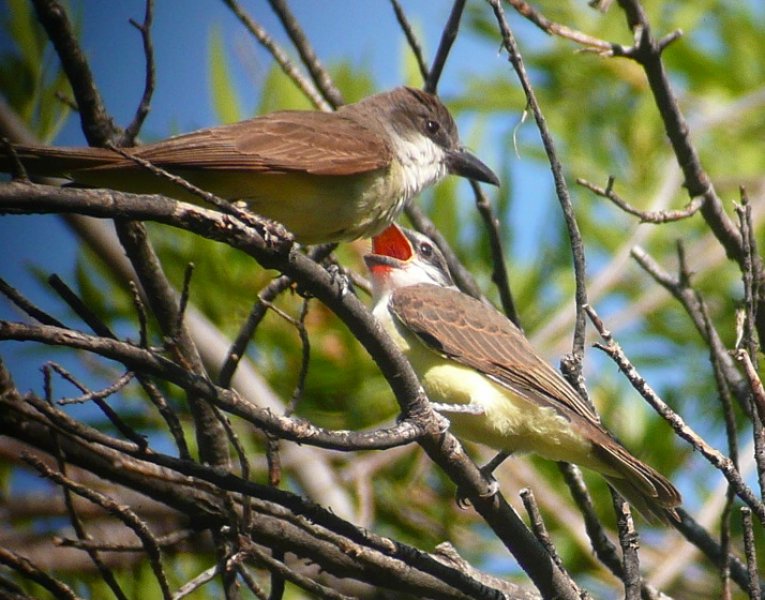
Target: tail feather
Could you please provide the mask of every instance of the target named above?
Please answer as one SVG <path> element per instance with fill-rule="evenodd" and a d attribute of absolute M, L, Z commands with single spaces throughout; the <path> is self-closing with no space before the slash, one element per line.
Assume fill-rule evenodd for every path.
<path fill-rule="evenodd" d="M 659 521 L 666 524 L 672 519 L 679 522 L 679 517 L 674 509 L 681 504 L 682 500 L 680 493 L 670 481 L 653 468 L 634 457 L 618 443 L 598 448 L 600 457 L 611 469 L 612 473 L 602 473 L 607 481 L 644 517 L 651 522 Z"/>
<path fill-rule="evenodd" d="M 65 177 L 72 178 L 72 174 L 80 170 L 98 167 L 124 161 L 123 157 L 109 149 L 88 147 L 57 147 L 35 146 L 14 146 L 13 150 L 21 163 L 30 175 L 53 177 Z M 7 172 L 11 171 L 15 162 L 8 151 L 0 153 L 0 172 Z"/>
<path fill-rule="evenodd" d="M 610 476 L 604 476 L 608 483 L 628 501 L 631 506 L 648 522 L 654 524 L 662 523 L 668 526 L 672 521 L 679 522 L 680 518 L 675 508 L 679 503 L 672 505 L 662 504 L 660 500 L 655 496 L 646 495 L 644 491 L 633 483 L 631 480 Z"/>

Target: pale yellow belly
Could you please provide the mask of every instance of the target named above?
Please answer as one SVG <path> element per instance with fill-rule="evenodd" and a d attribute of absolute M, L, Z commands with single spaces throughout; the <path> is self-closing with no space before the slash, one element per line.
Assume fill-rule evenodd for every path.
<path fill-rule="evenodd" d="M 511 452 L 534 453 L 550 460 L 571 462 L 600 471 L 604 471 L 604 465 L 593 456 L 591 443 L 580 435 L 567 419 L 551 408 L 539 406 L 496 384 L 475 370 L 437 355 L 399 325 L 390 321 L 388 327 L 393 326 L 394 339 L 410 361 L 432 402 L 450 404 L 474 404 L 482 407 L 484 414 L 443 413 L 450 421 L 452 431 L 459 437 L 483 444 L 498 450 Z"/>
<path fill-rule="evenodd" d="M 386 169 L 350 176 L 321 176 L 296 173 L 284 174 L 264 174 L 229 171 L 189 171 L 177 173 L 195 185 L 228 201 L 244 200 L 254 213 L 283 223 L 301 243 L 311 244 L 332 241 L 344 241 L 375 234 L 393 220 L 399 214 L 408 198 L 398 168 L 392 174 Z M 79 172 L 76 176 L 77 183 L 137 193 L 159 193 L 199 205 L 203 201 L 181 187 L 147 172 L 127 169 Z"/>

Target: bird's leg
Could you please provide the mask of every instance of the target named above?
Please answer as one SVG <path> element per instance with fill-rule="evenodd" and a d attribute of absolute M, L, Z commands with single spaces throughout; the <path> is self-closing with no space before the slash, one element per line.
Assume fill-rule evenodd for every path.
<path fill-rule="evenodd" d="M 227 211 L 247 225 L 254 228 L 262 237 L 266 245 L 270 248 L 288 250 L 294 243 L 294 236 L 283 224 L 275 220 L 261 216 L 251 210 L 245 201 L 241 200 L 230 201 L 231 210 Z"/>
<path fill-rule="evenodd" d="M 447 413 L 466 414 L 480 416 L 485 414 L 485 410 L 484 407 L 477 403 L 460 404 L 438 403 L 431 402 L 431 407 L 436 411 L 440 413 Z"/>

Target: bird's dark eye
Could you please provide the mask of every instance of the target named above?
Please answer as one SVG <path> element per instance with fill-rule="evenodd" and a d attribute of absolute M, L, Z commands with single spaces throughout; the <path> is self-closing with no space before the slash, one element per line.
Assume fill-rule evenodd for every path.
<path fill-rule="evenodd" d="M 425 121 L 425 128 L 428 134 L 435 135 L 440 129 L 440 124 L 434 120 L 429 119 Z"/>
<path fill-rule="evenodd" d="M 420 244 L 420 253 L 423 257 L 428 258 L 430 258 L 433 254 L 433 247 L 428 243 L 424 242 Z"/>

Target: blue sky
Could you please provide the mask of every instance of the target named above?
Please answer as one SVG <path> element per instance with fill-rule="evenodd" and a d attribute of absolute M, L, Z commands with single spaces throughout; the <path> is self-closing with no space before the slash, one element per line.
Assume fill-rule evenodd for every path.
<path fill-rule="evenodd" d="M 213 27 L 222 33 L 244 113 L 254 114 L 272 62 L 269 54 L 262 49 L 222 3 L 205 0 L 165 0 L 156 3 L 153 31 L 157 76 L 151 111 L 141 132 L 144 139 L 155 139 L 219 123 L 212 107 L 208 65 L 209 43 Z M 345 0 L 296 0 L 289 3 L 320 58 L 328 64 L 346 60 L 372 74 L 377 89 L 384 90 L 404 83 L 404 61 L 408 48 L 388 0 L 352 2 Z M 144 58 L 139 34 L 127 20 L 143 20 L 143 0 L 104 1 L 84 0 L 72 2 L 74 18 L 79 24 L 82 43 L 107 109 L 118 124 L 125 125 L 131 120 L 143 89 Z M 0 257 L 0 276 L 55 314 L 61 314 L 61 305 L 35 277 L 34 271 L 59 274 L 66 281 L 73 281 L 77 242 L 62 221 L 55 216 L 0 217 Z M 509 67 L 497 47 L 464 32 L 457 38 L 439 85 L 439 91 L 446 99 L 458 93 L 465 76 Z M 432 59 L 452 3 L 403 1 L 403 7 L 420 35 L 426 58 Z M 20 389 L 39 388 L 41 381 L 38 368 L 42 352 L 27 345 L 3 344 L 2 355 L 14 371 Z M 290 48 L 288 40 L 267 2 L 243 2 L 250 14 L 285 47 Z M 77 115 L 72 115 L 53 143 L 60 145 L 85 145 Z M 515 194 L 535 186 L 533 172 L 516 166 Z M 472 148 L 498 172 L 501 166 L 497 147 Z M 0 319 L 19 319 L 19 313 L 5 301 L 0 299 Z M 462 123 L 463 138 L 470 137 L 471 123 Z M 0 51 L 9 42 L 0 38 Z"/>
<path fill-rule="evenodd" d="M 214 28 L 221 30 L 244 109 L 250 114 L 257 106 L 272 61 L 222 3 L 209 0 L 161 0 L 156 3 L 154 35 L 157 81 L 151 112 L 141 133 L 146 140 L 217 124 L 217 118 L 212 107 L 208 66 L 210 32 Z M 293 0 L 289 3 L 324 63 L 348 60 L 372 74 L 379 91 L 403 84 L 403 68 L 406 45 L 388 0 Z M 144 0 L 72 0 L 82 31 L 82 42 L 108 110 L 121 126 L 130 121 L 140 97 L 144 75 L 144 59 L 139 35 L 127 19 L 142 20 Z M 33 268 L 45 274 L 56 273 L 71 283 L 75 277 L 76 241 L 61 220 L 53 216 L 15 217 L 0 217 L 0 276 L 55 314 L 67 314 L 63 306 L 35 276 Z M 531 161 L 501 154 L 500 146 L 492 140 L 473 150 L 499 173 L 510 165 L 514 196 L 534 199 L 524 204 L 523 214 L 512 215 L 513 246 L 507 251 L 514 263 L 531 263 L 542 218 L 559 208 L 549 203 L 550 175 L 545 167 Z M 461 90 L 466 77 L 477 73 L 506 72 L 509 80 L 515 80 L 505 57 L 499 51 L 499 43 L 493 44 L 469 35 L 458 36 L 438 89 L 447 100 Z M 432 58 L 452 3 L 421 0 L 400 0 L 421 35 L 427 58 Z M 2 343 L 0 355 L 9 364 L 20 388 L 40 390 L 43 382 L 38 367 L 50 351 L 35 345 Z M 262 0 L 242 1 L 246 9 L 286 48 L 290 44 L 267 3 Z M 85 144 L 76 115 L 71 118 L 54 142 L 60 145 Z M 510 21 L 523 41 L 544 39 L 538 32 L 527 37 L 530 27 L 517 16 Z M 4 299 L 0 299 L 0 319 L 16 320 L 22 317 Z M 463 139 L 470 139 L 470 120 L 460 122 Z M 533 124 L 526 123 L 523 134 L 537 135 Z M 505 130 L 513 127 L 512 113 L 504 124 Z M 0 51 L 9 41 L 0 35 Z M 465 188 L 465 202 L 473 203 Z M 508 107 L 518 113 L 523 107 Z M 0 11 L 8 7 L 0 0 Z"/>

